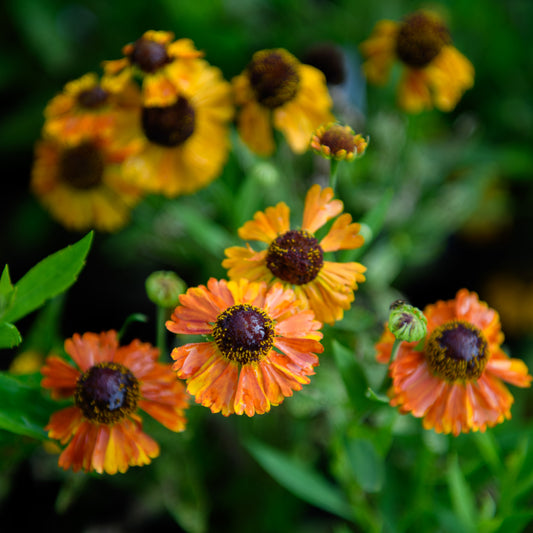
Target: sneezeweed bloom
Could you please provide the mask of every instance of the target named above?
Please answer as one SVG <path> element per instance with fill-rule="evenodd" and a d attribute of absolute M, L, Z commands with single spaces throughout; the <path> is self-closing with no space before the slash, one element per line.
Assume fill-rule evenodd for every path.
<path fill-rule="evenodd" d="M 72 144 L 69 139 L 63 137 L 44 139 L 37 142 L 30 186 L 32 190 L 42 204 L 58 222 L 68 229 L 79 231 L 90 229 L 109 232 L 117 231 L 128 223 L 131 209 L 141 198 L 141 190 L 127 181 L 124 177 L 121 164 L 127 154 L 134 150 L 133 145 L 129 148 L 117 146 L 113 137 L 102 137 L 95 132 Z"/>
<path fill-rule="evenodd" d="M 172 104 L 161 106 L 143 106 L 137 114 L 130 130 L 121 130 L 123 134 L 118 140 L 126 146 L 133 144 L 139 145 L 140 149 L 125 161 L 123 167 L 126 178 L 147 192 L 164 194 L 169 197 L 192 193 L 207 185 L 220 174 L 226 161 L 230 146 L 229 123 L 234 113 L 230 84 L 224 80 L 220 70 L 201 59 L 196 59 L 194 67 L 188 73 L 188 82 L 180 87 L 177 98 Z"/>
<path fill-rule="evenodd" d="M 268 288 L 265 282 L 233 281 L 211 279 L 207 284 L 192 288 L 180 297 L 181 305 L 176 308 L 166 326 L 169 331 L 180 334 L 209 336 L 206 342 L 192 343 L 177 347 L 172 351 L 173 367 L 179 378 L 187 380 L 187 391 L 194 396 L 197 402 L 225 416 L 233 414 L 252 416 L 265 413 L 310 382 L 309 376 L 314 374 L 314 367 L 318 365 L 317 353 L 322 353 L 320 325 L 310 310 L 302 310 L 292 291 L 277 284 Z"/>
<path fill-rule="evenodd" d="M 108 86 L 117 90 L 132 80 L 140 78 L 142 86 L 142 97 L 143 105 L 147 107 L 172 105 L 177 101 L 182 91 L 188 88 L 191 76 L 199 64 L 195 61 L 205 54 L 197 50 L 190 39 L 179 39 L 174 42 L 174 34 L 170 32 L 149 30 L 133 43 L 126 44 L 123 49 L 124 57 L 118 60 L 104 61 L 103 66 L 105 75 L 104 79 Z"/>
<path fill-rule="evenodd" d="M 511 406 L 514 400 L 504 381 L 519 387 L 529 387 L 532 379 L 523 361 L 510 358 L 501 350 L 503 335 L 498 314 L 485 303 L 478 300 L 477 294 L 461 289 L 453 300 L 440 301 L 425 308 L 423 313 L 427 319 L 427 336 L 423 348 L 418 349 L 418 342 L 402 342 L 395 358 L 390 364 L 389 371 L 393 383 L 389 392 L 391 405 L 399 407 L 401 413 L 411 413 L 416 417 L 422 418 L 425 430 L 432 428 L 439 433 L 453 433 L 456 437 L 460 432 L 483 431 L 511 417 Z M 376 346 L 378 362 L 389 362 L 394 341 L 394 337 L 387 327 Z"/>
<path fill-rule="evenodd" d="M 470 61 L 453 46 L 449 31 L 444 22 L 437 14 L 429 11 L 421 10 L 408 15 L 401 23 L 384 19 L 376 25 L 371 36 L 361 44 L 361 51 L 366 60 L 363 65 L 363 70 L 370 83 L 383 84 L 387 81 L 393 64 L 397 61 L 403 65 L 403 71 L 398 90 L 398 103 L 405 111 L 414 113 L 435 107 L 443 111 L 453 110 L 465 91 L 473 86 L 474 78 L 474 69 Z"/>
<path fill-rule="evenodd" d="M 272 154 L 275 148 L 273 128 L 282 132 L 293 152 L 302 154 L 307 149 L 312 132 L 323 123 L 331 122 L 334 118 L 331 112 L 332 102 L 327 87 L 324 74 L 316 68 L 301 63 L 285 49 L 271 49 L 256 52 L 245 70 L 233 79 L 235 101 L 240 110 L 237 119 L 238 131 L 245 144 L 256 154 L 267 156 Z"/>
<path fill-rule="evenodd" d="M 311 138 L 310 146 L 315 153 L 328 159 L 351 161 L 364 154 L 368 145 L 368 139 L 363 138 L 361 134 L 356 135 L 350 126 L 336 123 L 330 123 L 321 126 L 314 132 Z"/>
<path fill-rule="evenodd" d="M 85 137 L 96 133 L 103 137 L 113 135 L 122 117 L 126 117 L 123 113 L 140 108 L 140 95 L 137 85 L 128 82 L 119 88 L 110 87 L 105 81 L 100 80 L 95 73 L 88 73 L 78 79 L 68 82 L 60 93 L 51 99 L 44 110 L 45 122 L 43 128 L 43 137 L 61 138 L 65 142 L 76 145 Z"/>
<path fill-rule="evenodd" d="M 177 381 L 168 365 L 157 362 L 159 351 L 149 344 L 135 340 L 124 346 L 120 346 L 116 331 L 77 334 L 65 341 L 65 349 L 76 365 L 71 365 L 59 356 L 49 356 L 42 370 L 43 378 L 42 386 L 50 390 L 53 398 L 73 398 L 74 404 L 53 414 L 45 428 L 50 438 L 67 445 L 59 457 L 59 466 L 66 470 L 104 473 L 113 474 L 126 471 L 130 466 L 143 466 L 159 455 L 159 447 L 156 441 L 143 432 L 141 415 L 137 414 L 140 408 L 173 432 L 179 432 L 185 429 L 186 422 L 184 411 L 188 404 L 187 397 L 183 384 Z"/>
<path fill-rule="evenodd" d="M 260 241 L 266 244 L 267 248 L 257 252 L 247 243 L 246 247 L 235 246 L 225 250 L 226 258 L 222 264 L 231 279 L 245 278 L 252 281 L 281 282 L 285 287 L 293 289 L 296 297 L 314 312 L 317 320 L 330 324 L 342 319 L 344 310 L 349 309 L 359 283 L 364 281 L 365 267 L 357 262 L 343 263 L 325 260 L 325 254 L 343 249 L 356 249 L 365 241 L 359 233 L 360 225 L 352 222 L 352 216 L 347 213 L 341 214 L 343 207 L 342 201 L 333 199 L 333 189 L 313 185 L 306 196 L 302 225 L 297 229 L 291 229 L 289 207 L 283 202 L 256 213 L 251 221 L 246 222 L 238 231 L 240 237 L 245 240 Z M 319 241 L 314 234 L 334 217 L 336 219 L 325 236 Z"/>

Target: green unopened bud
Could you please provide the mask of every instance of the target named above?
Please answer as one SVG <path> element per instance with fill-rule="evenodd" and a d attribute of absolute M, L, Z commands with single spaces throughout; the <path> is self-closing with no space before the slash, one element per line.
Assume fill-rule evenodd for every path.
<path fill-rule="evenodd" d="M 388 324 L 389 329 L 398 340 L 409 342 L 416 342 L 421 340 L 426 336 L 427 330 L 427 319 L 419 309 L 413 306 L 408 304 L 402 300 L 396 300 L 390 307 L 390 312 Z"/>
<path fill-rule="evenodd" d="M 155 271 L 147 279 L 145 285 L 148 298 L 157 305 L 161 307 L 172 308 L 179 304 L 179 298 L 180 294 L 184 293 L 186 289 L 186 285 L 184 281 L 172 271 Z"/>

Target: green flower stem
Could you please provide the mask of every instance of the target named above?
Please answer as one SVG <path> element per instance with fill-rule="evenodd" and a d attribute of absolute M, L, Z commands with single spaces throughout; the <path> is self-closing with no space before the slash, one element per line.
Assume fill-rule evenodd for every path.
<path fill-rule="evenodd" d="M 390 361 L 393 361 L 395 358 L 399 350 L 400 345 L 403 341 L 399 339 L 395 339 L 391 352 L 391 356 Z"/>
<path fill-rule="evenodd" d="M 330 161 L 330 171 L 329 184 L 331 188 L 335 191 L 337 179 L 337 174 L 339 161 L 332 158 Z"/>

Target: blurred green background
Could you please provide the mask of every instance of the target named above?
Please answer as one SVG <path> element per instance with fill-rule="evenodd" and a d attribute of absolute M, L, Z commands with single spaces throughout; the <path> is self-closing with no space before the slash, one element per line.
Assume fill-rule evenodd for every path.
<path fill-rule="evenodd" d="M 420 308 L 438 299 L 452 299 L 458 289 L 465 286 L 500 311 L 510 353 L 533 364 L 533 138 L 533 2 L 526 0 L 452 0 L 435 3 L 389 0 L 371 2 L 314 0 L 151 0 L 114 1 L 4 0 L 0 7 L 0 156 L 2 163 L 0 266 L 7 262 L 14 282 L 44 256 L 78 240 L 82 235 L 66 231 L 49 217 L 28 190 L 35 141 L 39 138 L 45 104 L 69 81 L 91 71 L 100 72 L 101 60 L 120 58 L 122 47 L 149 29 L 173 31 L 177 37 L 190 37 L 228 80 L 243 70 L 255 50 L 283 46 L 302 59 L 316 43 L 332 43 L 343 49 L 349 78 L 341 88 L 357 130 L 371 137 L 366 157 L 341 169 L 338 194 L 357 221 L 375 206 L 389 189 L 394 192 L 381 230 L 360 259 L 368 268 L 368 280 L 360 289 L 353 309 L 339 327 L 339 339 L 368 360 L 391 301 L 402 294 Z M 1 431 L 4 454 L 0 460 L 0 523 L 4 532 L 31 527 L 57 531 L 100 531 L 329 532 L 365 531 L 364 526 L 349 525 L 341 516 L 305 502 L 265 473 L 244 446 L 253 436 L 316 466 L 326 476 L 345 483 L 339 433 L 335 428 L 346 416 L 346 395 L 335 368 L 326 361 L 308 389 L 263 417 L 225 419 L 197 406 L 189 409 L 189 430 L 178 436 L 154 427 L 163 454 L 152 465 L 110 478 L 68 475 L 58 470 L 55 460 L 33 442 L 16 443 Z M 311 153 L 292 159 L 283 149 L 270 161 L 248 160 L 249 155 L 236 145 L 220 179 L 204 191 L 175 202 L 154 198 L 135 209 L 132 225 L 116 235 L 96 235 L 88 262 L 78 281 L 58 303 L 57 338 L 65 338 L 76 332 L 119 329 L 129 314 L 139 312 L 151 318 L 131 329 L 131 335 L 154 343 L 154 309 L 144 294 L 144 280 L 153 270 L 173 269 L 191 286 L 225 274 L 220 264 L 225 246 L 237 242 L 235 229 L 258 209 L 282 200 L 298 205 L 320 165 Z M 361 77 L 358 48 L 380 18 L 398 19 L 419 7 L 438 5 L 447 16 L 455 46 L 471 60 L 476 70 L 475 84 L 451 114 L 429 112 L 408 117 L 395 107 L 393 81 L 383 88 L 367 87 Z M 455 458 L 473 441 L 423 437 L 423 461 L 407 452 L 421 433 L 413 430 L 398 438 L 404 461 L 387 471 L 387 482 L 361 494 L 382 518 L 384 531 L 414 531 L 397 519 L 417 505 L 420 531 L 444 531 L 465 526 L 439 477 L 428 480 L 416 468 L 437 471 L 432 461 L 448 461 L 448 472 L 454 472 Z M 522 435 L 531 428 L 531 393 L 522 391 L 518 416 L 495 432 L 502 453 L 512 453 Z M 483 463 L 472 461 L 465 473 L 475 485 L 478 504 L 492 487 L 483 476 Z M 238 214 L 220 199 L 250 200 Z M 374 432 L 371 442 L 385 456 L 390 447 Z M 2 353 L 1 369 L 6 369 L 17 351 Z M 34 316 L 20 323 L 23 335 L 32 330 Z M 430 483 L 437 504 L 424 494 L 423 483 Z M 533 462 L 526 448 L 523 467 Z M 530 519 L 514 522 L 517 531 Z M 462 485 L 449 473 L 448 482 Z M 414 477 L 402 478 L 410 467 Z M 401 492 L 410 482 L 414 490 Z"/>

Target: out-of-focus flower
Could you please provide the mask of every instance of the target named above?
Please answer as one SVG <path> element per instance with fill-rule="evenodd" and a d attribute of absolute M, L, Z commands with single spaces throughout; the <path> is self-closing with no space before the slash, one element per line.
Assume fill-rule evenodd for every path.
<path fill-rule="evenodd" d="M 325 260 L 324 254 L 343 249 L 356 249 L 365 241 L 359 233 L 360 225 L 352 222 L 352 216 L 347 213 L 341 214 L 343 207 L 342 201 L 333 199 L 333 190 L 329 187 L 322 190 L 319 185 L 313 185 L 306 195 L 302 226 L 298 229 L 291 229 L 289 207 L 283 202 L 256 213 L 251 221 L 246 222 L 237 232 L 242 239 L 265 242 L 268 249 L 256 252 L 248 243 L 246 247 L 235 246 L 225 250 L 226 258 L 221 265 L 226 268 L 231 279 L 247 278 L 252 281 L 264 280 L 268 283 L 279 281 L 285 286 L 293 289 L 297 298 L 303 301 L 315 314 L 317 320 L 330 324 L 342 319 L 344 310 L 349 309 L 359 282 L 365 281 L 364 273 L 366 268 L 358 262 L 343 263 Z M 335 217 L 337 217 L 326 235 L 319 242 L 314 233 Z"/>
<path fill-rule="evenodd" d="M 35 350 L 27 350 L 20 353 L 14 358 L 9 367 L 9 372 L 18 375 L 30 374 L 39 371 L 42 366 L 44 358 L 43 354 Z"/>
<path fill-rule="evenodd" d="M 196 402 L 208 407 L 215 413 L 220 412 L 225 416 L 235 413 L 251 416 L 265 413 L 308 383 L 318 361 L 316 354 L 322 352 L 320 325 L 310 310 L 302 310 L 292 291 L 277 284 L 268 289 L 265 282 L 249 282 L 245 279 L 228 282 L 211 278 L 206 286 L 193 287 L 180 297 L 181 305 L 176 308 L 166 326 L 169 331 L 180 334 L 209 336 L 209 341 L 189 344 L 173 349 L 172 356 L 175 361 L 173 368 L 179 377 L 187 380 L 187 391 L 196 397 Z"/>
<path fill-rule="evenodd" d="M 130 209 L 141 199 L 141 191 L 124 178 L 121 163 L 133 148 L 129 149 L 116 145 L 113 136 L 103 137 L 93 132 L 73 144 L 63 137 L 44 139 L 37 142 L 31 180 L 31 188 L 41 203 L 55 219 L 68 229 L 80 231 L 93 228 L 102 231 L 117 231 L 129 221 Z"/>
<path fill-rule="evenodd" d="M 410 14 L 400 23 L 388 20 L 378 22 L 369 38 L 360 45 L 361 51 L 366 60 L 363 65 L 363 70 L 370 83 L 383 84 L 387 81 L 391 68 L 396 60 L 404 66 L 398 90 L 398 103 L 406 111 L 414 113 L 435 107 L 443 111 L 453 110 L 465 91 L 474 85 L 474 69 L 470 61 L 453 46 L 449 31 L 444 22 L 437 14 L 430 11 L 421 10 Z"/>
<path fill-rule="evenodd" d="M 203 68 L 196 60 L 202 57 L 203 53 L 195 48 L 194 43 L 189 39 L 181 39 L 174 41 L 174 34 L 171 32 L 148 30 L 136 42 L 127 44 L 123 49 L 124 58 L 103 62 L 105 84 L 113 90 L 118 90 L 133 79 L 140 78 L 142 85 L 142 97 L 143 105 L 147 107 L 155 106 L 159 107 L 172 105 L 177 101 L 182 91 L 188 90 L 191 79 L 197 68 Z"/>
<path fill-rule="evenodd" d="M 123 167 L 126 178 L 147 192 L 163 194 L 170 197 L 194 192 L 207 185 L 220 174 L 226 161 L 230 146 L 229 123 L 234 113 L 230 84 L 224 80 L 220 70 L 201 59 L 195 59 L 194 66 L 188 74 L 188 83 L 180 85 L 174 102 L 165 106 L 145 105 L 136 113 L 132 128 L 128 131 L 122 129 L 123 136 L 118 140 L 124 145 L 136 144 L 141 148 L 124 162 Z"/>
<path fill-rule="evenodd" d="M 270 155 L 275 149 L 273 128 L 282 132 L 294 153 L 303 153 L 307 149 L 312 132 L 322 124 L 331 122 L 334 118 L 331 112 L 332 102 L 327 87 L 324 74 L 316 68 L 301 63 L 285 49 L 269 49 L 256 52 L 246 69 L 233 79 L 233 84 L 236 104 L 240 107 L 237 119 L 237 125 L 241 138 L 252 151 L 260 155 Z"/>
<path fill-rule="evenodd" d="M 114 134 L 124 113 L 133 110 L 140 109 L 140 95 L 137 85 L 133 83 L 127 83 L 118 88 L 111 87 L 104 81 L 100 81 L 95 73 L 88 73 L 78 79 L 68 82 L 61 93 L 52 98 L 44 110 L 45 122 L 43 128 L 43 137 L 50 137 L 59 138 L 66 143 L 75 145 L 82 141 L 84 137 L 97 134 L 102 137 L 108 137 Z"/>
<path fill-rule="evenodd" d="M 57 356 L 49 356 L 42 370 L 43 378 L 42 386 L 51 390 L 52 398 L 74 398 L 74 405 L 54 413 L 46 427 L 49 437 L 67 445 L 59 457 L 59 466 L 65 469 L 89 471 L 112 474 L 125 472 L 130 466 L 143 466 L 159 455 L 159 445 L 142 430 L 142 420 L 138 412 L 140 408 L 173 432 L 184 431 L 186 422 L 184 412 L 188 404 L 185 388 L 175 377 L 169 366 L 157 362 L 159 351 L 150 345 L 136 340 L 125 346 L 120 346 L 116 331 L 97 333 L 76 334 L 65 342 L 65 350 L 74 362 L 74 366 Z"/>
<path fill-rule="evenodd" d="M 315 153 L 329 159 L 352 161 L 354 159 L 363 155 L 368 145 L 368 139 L 363 138 L 361 134 L 356 134 L 349 126 L 336 123 L 331 123 L 321 126 L 312 134 L 310 146 Z"/>
<path fill-rule="evenodd" d="M 509 358 L 502 350 L 503 335 L 497 312 L 478 300 L 477 294 L 461 289 L 453 300 L 440 301 L 425 308 L 423 313 L 427 319 L 427 336 L 423 349 L 417 349 L 418 342 L 403 342 L 399 347 L 396 358 L 390 363 L 389 372 L 393 383 L 389 392 L 391 405 L 398 406 L 402 413 L 411 413 L 416 417 L 423 418 L 423 427 L 441 433 L 452 433 L 456 436 L 462 432 L 483 431 L 511 417 L 511 408 L 514 398 L 502 381 L 521 387 L 529 387 L 532 379 L 524 362 L 520 360 Z M 387 327 L 376 346 L 378 361 L 385 363 L 389 361 L 395 338 Z"/>
<path fill-rule="evenodd" d="M 416 342 L 422 340 L 426 336 L 427 330 L 427 320 L 423 313 L 417 308 L 399 299 L 391 305 L 388 323 L 388 328 L 398 340 L 409 342 Z"/>

